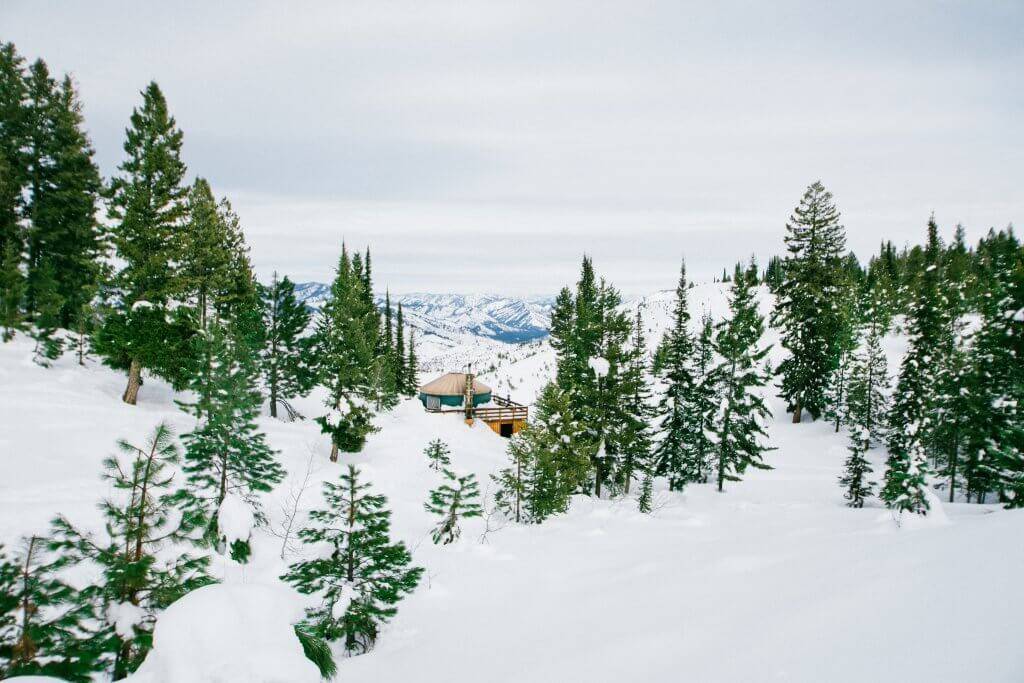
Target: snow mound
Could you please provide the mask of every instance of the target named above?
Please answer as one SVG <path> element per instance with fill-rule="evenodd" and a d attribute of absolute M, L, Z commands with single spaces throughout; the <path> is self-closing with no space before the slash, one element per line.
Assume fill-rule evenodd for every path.
<path fill-rule="evenodd" d="M 233 494 L 227 494 L 224 499 L 219 509 L 217 521 L 220 532 L 225 538 L 228 546 L 237 541 L 248 541 L 255 525 L 255 519 L 252 509 L 244 500 Z"/>
<path fill-rule="evenodd" d="M 154 634 L 154 646 L 137 672 L 126 680 L 132 683 L 225 683 L 239 681 L 254 683 L 316 683 L 320 681 L 319 670 L 305 656 L 291 625 L 302 617 L 302 611 L 293 591 L 286 587 L 254 584 L 219 584 L 204 587 L 190 593 L 171 605 L 158 619 Z"/>

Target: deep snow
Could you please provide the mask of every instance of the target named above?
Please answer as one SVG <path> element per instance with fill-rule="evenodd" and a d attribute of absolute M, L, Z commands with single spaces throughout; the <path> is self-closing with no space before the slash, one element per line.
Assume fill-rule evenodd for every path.
<path fill-rule="evenodd" d="M 792 424 L 772 397 L 770 471 L 755 471 L 720 495 L 710 486 L 692 486 L 680 495 L 657 489 L 654 514 L 641 515 L 631 497 L 614 500 L 575 499 L 570 513 L 536 527 L 506 524 L 493 517 L 467 522 L 459 543 L 435 547 L 428 536 L 434 521 L 422 506 L 441 476 L 428 468 L 422 450 L 433 437 L 448 441 L 458 473 L 475 472 L 487 494 L 490 474 L 504 465 L 506 442 L 481 424 L 469 429 L 457 416 L 427 415 L 414 400 L 379 418 L 365 452 L 328 463 L 328 445 L 313 422 L 287 423 L 264 417 L 260 423 L 290 475 L 264 502 L 273 529 L 278 529 L 289 500 L 313 465 L 300 510 L 320 505 L 320 481 L 336 478 L 347 463 L 356 463 L 393 508 L 393 536 L 406 542 L 425 575 L 369 655 L 339 661 L 339 681 L 622 681 L 627 680 L 758 681 L 1017 681 L 1024 680 L 1019 614 L 1024 613 L 1024 512 L 989 506 L 942 504 L 944 514 L 898 525 L 884 508 L 847 509 L 836 481 L 846 454 L 846 438 L 824 423 Z M 30 340 L 20 337 L 0 350 L 0 542 L 13 544 L 20 535 L 43 531 L 58 511 L 85 527 L 100 523 L 95 503 L 111 490 L 99 477 L 101 463 L 119 437 L 142 441 L 160 420 L 168 420 L 179 434 L 191 428 L 192 418 L 175 408 L 173 392 L 159 380 L 147 379 L 136 408 L 120 403 L 124 377 L 93 362 L 81 369 L 69 355 L 49 370 L 32 365 Z M 257 528 L 253 561 L 245 567 L 219 558 L 213 569 L 227 584 L 184 599 L 158 621 L 154 653 L 136 677 L 137 681 L 281 681 L 279 669 L 244 664 L 217 671 L 191 637 L 208 631 L 228 639 L 218 645 L 230 652 L 254 651 L 286 663 L 300 651 L 288 628 L 306 599 L 280 584 L 282 539 Z M 535 348 L 484 381 L 514 385 L 513 397 L 530 399 L 553 369 L 549 347 Z M 665 326 L 670 292 L 642 301 L 651 345 Z M 710 285 L 691 289 L 691 310 L 723 311 L 723 287 Z M 902 347 L 899 337 L 887 340 L 893 373 Z M 297 405 L 306 416 L 319 414 L 315 395 Z M 293 681 L 307 680 L 309 669 L 295 661 Z M 883 472 L 881 452 L 874 452 L 875 478 Z M 211 611 L 208 625 L 190 615 Z"/>

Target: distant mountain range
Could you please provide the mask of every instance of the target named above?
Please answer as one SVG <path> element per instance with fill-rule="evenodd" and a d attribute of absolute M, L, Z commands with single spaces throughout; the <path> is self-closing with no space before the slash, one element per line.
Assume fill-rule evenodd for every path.
<path fill-rule="evenodd" d="M 413 293 L 392 297 L 392 307 L 401 302 L 406 320 L 423 333 L 454 343 L 462 342 L 467 336 L 480 337 L 508 343 L 519 343 L 542 338 L 548 335 L 553 298 L 545 297 L 521 298 L 487 294 L 479 295 Z M 322 283 L 308 282 L 296 284 L 296 296 L 311 309 L 317 310 L 329 299 L 329 286 Z M 377 296 L 378 305 L 383 306 L 385 298 Z"/>

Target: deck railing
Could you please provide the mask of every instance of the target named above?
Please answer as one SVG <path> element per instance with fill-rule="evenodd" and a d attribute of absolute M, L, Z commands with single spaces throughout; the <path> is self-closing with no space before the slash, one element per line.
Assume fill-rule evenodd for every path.
<path fill-rule="evenodd" d="M 524 421 L 528 419 L 528 406 L 514 402 L 508 397 L 492 396 L 492 401 L 496 406 L 478 407 L 471 408 L 473 417 L 489 422 Z M 465 414 L 465 408 L 442 408 L 426 408 L 429 413 L 456 413 Z"/>

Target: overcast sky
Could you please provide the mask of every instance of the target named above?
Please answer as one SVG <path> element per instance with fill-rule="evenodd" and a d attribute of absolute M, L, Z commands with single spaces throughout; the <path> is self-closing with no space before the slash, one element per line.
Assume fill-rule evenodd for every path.
<path fill-rule="evenodd" d="M 398 291 L 549 293 L 574 279 L 581 253 L 593 254 L 598 270 L 630 295 L 673 286 L 681 256 L 698 279 L 753 253 L 762 261 L 781 250 L 785 221 L 807 185 L 820 178 L 835 195 L 853 250 L 864 256 L 885 236 L 899 243 L 918 240 L 932 210 L 947 234 L 961 221 L 974 239 L 990 227 L 1024 220 L 1024 9 L 1022 0 L 946 2 L 748 2 L 622 1 L 450 2 L 376 0 L 371 2 L 55 2 L 4 0 L 0 4 L 0 40 L 12 40 L 27 58 L 43 57 L 54 71 L 71 71 L 80 86 L 88 126 L 105 176 L 121 161 L 124 127 L 148 80 L 158 81 L 185 136 L 184 156 L 192 174 L 204 175 L 239 210 L 260 276 L 277 269 L 298 280 L 329 279 L 342 241 L 374 251 L 376 285 Z"/>

